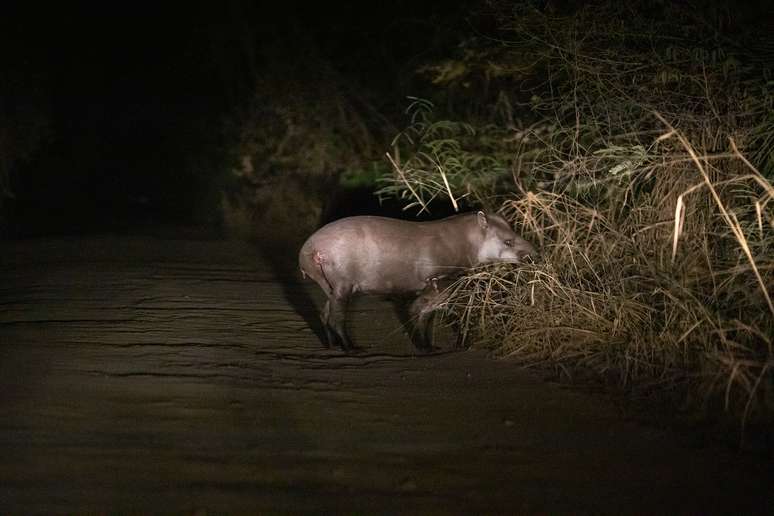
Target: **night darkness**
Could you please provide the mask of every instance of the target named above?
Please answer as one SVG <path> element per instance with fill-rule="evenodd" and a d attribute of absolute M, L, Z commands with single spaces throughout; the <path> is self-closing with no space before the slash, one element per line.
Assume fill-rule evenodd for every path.
<path fill-rule="evenodd" d="M 7 130 L 6 181 L 13 197 L 4 200 L 4 233 L 16 236 L 114 229 L 158 223 L 213 223 L 219 219 L 211 197 L 225 186 L 216 182 L 219 169 L 229 168 L 229 136 L 223 126 L 254 101 L 271 106 L 275 92 L 296 87 L 282 82 L 291 73 L 312 85 L 321 78 L 312 63 L 325 63 L 347 87 L 345 94 L 369 103 L 364 123 L 378 126 L 383 149 L 406 123 L 407 96 L 433 97 L 429 82 L 415 74 L 423 65 L 458 55 L 461 43 L 471 36 L 499 38 L 498 23 L 490 12 L 503 8 L 504 2 L 458 3 L 424 2 L 419 5 L 402 1 L 367 9 L 343 1 L 311 6 L 302 1 L 273 4 L 232 1 L 217 5 L 176 6 L 140 3 L 120 9 L 80 2 L 47 8 L 44 17 L 36 6 L 12 6 L 3 18 L 3 58 L 6 68 L 2 101 Z M 766 8 L 747 4 L 728 33 L 756 21 Z M 534 7 L 557 15 L 575 10 L 572 2 L 531 2 Z M 274 82 L 274 91 L 256 91 L 256 82 Z M 643 3 L 656 10 L 660 2 Z M 721 3 L 712 9 L 723 12 Z"/>
<path fill-rule="evenodd" d="M 330 2 L 13 2 L 0 13 L 0 514 L 769 514 L 774 472 L 774 302 L 774 51 L 770 2 L 714 2 L 521 0 Z"/>
<path fill-rule="evenodd" d="M 276 66 L 313 54 L 327 63 L 365 97 L 382 96 L 376 103 L 400 114 L 406 95 L 416 92 L 397 76 L 410 74 L 410 67 L 438 50 L 455 27 L 464 27 L 464 3 L 449 11 L 426 4 L 418 6 L 403 1 L 379 8 L 357 8 L 344 3 L 312 7 L 303 2 L 285 2 L 279 5 L 245 2 L 226 2 L 185 7 L 139 3 L 121 8 L 79 3 L 49 7 L 44 17 L 35 6 L 16 7 L 12 15 L 3 17 L 7 79 L 4 103 L 10 120 L 28 121 L 23 116 L 32 110 L 43 122 L 34 151 L 13 162 L 8 233 L 19 235 L 104 230 L 163 222 L 189 223 L 210 220 L 201 204 L 213 185 L 202 163 L 216 169 L 224 160 L 224 119 L 243 108 L 253 97 L 251 85 L 260 80 L 274 80 Z M 272 103 L 272 97 L 262 97 L 259 102 Z M 304 74 L 302 61 L 297 73 Z"/>
<path fill-rule="evenodd" d="M 190 178 L 184 178 L 184 164 L 180 162 L 181 151 L 192 136 L 191 127 L 198 121 L 212 116 L 213 105 L 223 101 L 218 86 L 197 55 L 206 49 L 203 36 L 195 40 L 197 26 L 193 16 L 175 20 L 173 11 L 161 12 L 150 6 L 119 10 L 107 7 L 68 5 L 42 18 L 38 12 L 21 12 L 10 30 L 15 39 L 5 50 L 13 48 L 20 82 L 16 95 L 23 95 L 32 86 L 47 115 L 46 152 L 32 158 L 16 180 L 19 215 L 17 221 L 65 230 L 90 229 L 109 220 L 129 216 L 129 201 L 144 195 L 163 196 L 164 203 L 178 205 L 165 211 L 183 213 L 190 208 Z M 188 184 L 186 191 L 178 191 L 177 199 L 170 197 L 169 190 Z M 135 206 L 145 211 L 148 206 Z"/>

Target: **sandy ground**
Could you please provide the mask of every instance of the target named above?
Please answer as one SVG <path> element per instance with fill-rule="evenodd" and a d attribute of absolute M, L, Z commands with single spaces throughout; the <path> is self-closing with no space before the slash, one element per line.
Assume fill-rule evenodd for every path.
<path fill-rule="evenodd" d="M 294 275 L 295 259 L 242 243 L 145 237 L 95 237 L 0 243 L 0 514 L 110 513 L 223 514 L 505 514 L 566 513 L 655 514 L 766 513 L 774 500 L 772 464 L 722 448 L 688 446 L 681 436 L 628 420 L 608 400 L 540 380 L 510 361 L 489 359 L 484 352 L 444 350 L 427 356 L 415 353 L 387 301 L 360 298 L 352 308 L 350 332 L 364 350 L 354 356 L 323 348 L 309 325 L 322 298 L 316 287 Z"/>

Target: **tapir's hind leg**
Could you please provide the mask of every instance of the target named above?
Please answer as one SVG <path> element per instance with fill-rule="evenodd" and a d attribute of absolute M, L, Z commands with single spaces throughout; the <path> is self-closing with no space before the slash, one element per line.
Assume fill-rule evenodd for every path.
<path fill-rule="evenodd" d="M 332 330 L 329 323 L 330 311 L 330 301 L 326 300 L 321 313 L 320 318 L 323 324 L 324 329 L 326 337 L 326 341 L 323 343 L 325 347 L 329 348 L 335 345 L 337 341 L 336 334 Z"/>
<path fill-rule="evenodd" d="M 338 340 L 341 344 L 342 349 L 346 351 L 352 349 L 352 344 L 347 334 L 345 326 L 345 313 L 348 302 L 348 297 L 337 297 L 333 294 L 324 305 L 322 317 L 326 332 L 329 347 L 334 346 Z"/>

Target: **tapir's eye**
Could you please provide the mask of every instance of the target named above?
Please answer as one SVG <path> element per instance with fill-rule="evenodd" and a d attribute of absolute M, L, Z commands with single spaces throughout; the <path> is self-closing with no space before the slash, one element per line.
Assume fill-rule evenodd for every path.
<path fill-rule="evenodd" d="M 513 247 L 513 240 L 509 239 L 504 241 L 505 246 L 509 247 Z"/>

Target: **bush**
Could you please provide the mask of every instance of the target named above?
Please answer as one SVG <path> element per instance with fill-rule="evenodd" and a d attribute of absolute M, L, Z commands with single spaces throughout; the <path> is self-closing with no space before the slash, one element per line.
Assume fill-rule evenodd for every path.
<path fill-rule="evenodd" d="M 431 121 L 424 104 L 412 104 L 419 115 L 392 152 L 394 169 L 382 192 L 404 197 L 420 207 L 435 196 L 446 196 L 452 203 L 468 197 L 476 204 L 497 204 L 522 232 L 543 250 L 540 263 L 520 268 L 488 267 L 476 270 L 453 285 L 447 308 L 480 343 L 529 361 L 549 362 L 568 375 L 589 369 L 625 387 L 684 393 L 698 400 L 722 400 L 722 406 L 743 421 L 774 416 L 774 259 L 774 189 L 772 185 L 772 95 L 765 61 L 739 52 L 741 47 L 683 6 L 653 1 L 638 11 L 624 3 L 606 2 L 564 16 L 539 12 L 526 3 L 494 11 L 503 29 L 501 40 L 468 39 L 456 58 L 421 69 L 446 92 L 471 88 L 487 95 L 470 95 L 466 121 Z"/>
<path fill-rule="evenodd" d="M 303 53 L 291 58 L 284 53 L 267 50 L 265 68 L 271 71 L 257 82 L 251 102 L 240 112 L 229 119 L 225 128 L 232 166 L 224 183 L 222 202 L 224 220 L 228 228 L 245 236 L 280 236 L 292 242 L 316 228 L 334 190 L 342 178 L 355 185 L 372 174 L 373 163 L 380 159 L 383 138 L 381 131 L 373 125 L 378 114 L 367 100 L 352 92 L 349 85 L 321 56 L 309 55 L 311 44 L 307 44 Z"/>

